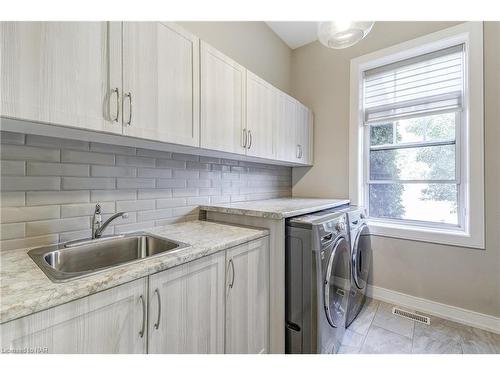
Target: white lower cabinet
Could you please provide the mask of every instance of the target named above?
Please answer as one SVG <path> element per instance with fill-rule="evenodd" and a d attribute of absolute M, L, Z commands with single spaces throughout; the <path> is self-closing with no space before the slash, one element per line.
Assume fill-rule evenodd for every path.
<path fill-rule="evenodd" d="M 154 353 L 269 353 L 269 237 L 261 238 L 168 270 L 150 276 L 149 293 L 149 336 L 148 353 Z"/>
<path fill-rule="evenodd" d="M 147 310 L 147 277 L 71 302 L 15 320 L 0 325 L 1 348 L 13 351 L 34 350 L 45 350 L 49 353 L 146 353 L 147 334 L 146 330 Z"/>
<path fill-rule="evenodd" d="M 269 238 L 265 237 L 227 250 L 227 268 L 226 319 L 226 353 L 241 353 L 256 354 L 269 352 Z"/>
<path fill-rule="evenodd" d="M 269 353 L 269 237 L 264 237 L 149 276 L 143 278 L 52 308 L 0 325 L 0 348 L 14 352 L 46 349 L 50 353 Z"/>
<path fill-rule="evenodd" d="M 149 297 L 150 301 L 149 324 L 149 353 L 224 353 L 224 296 L 225 274 L 225 252 L 220 252 L 215 254 L 150 276 Z"/>

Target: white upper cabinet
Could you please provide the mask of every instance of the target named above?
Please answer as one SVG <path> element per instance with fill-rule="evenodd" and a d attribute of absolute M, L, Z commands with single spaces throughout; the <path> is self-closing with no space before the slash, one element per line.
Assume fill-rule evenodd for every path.
<path fill-rule="evenodd" d="M 296 107 L 295 130 L 296 152 L 296 157 L 295 161 L 299 163 L 308 165 L 312 163 L 312 112 L 306 107 L 302 104 L 298 103 Z"/>
<path fill-rule="evenodd" d="M 201 72 L 200 102 L 201 126 L 201 147 L 203 148 L 241 154 L 245 154 L 243 134 L 245 126 L 245 81 L 246 69 L 201 40 L 200 56 Z"/>
<path fill-rule="evenodd" d="M 0 112 L 2 116 L 32 121 L 110 132 L 121 133 L 122 129 L 118 116 L 119 104 L 118 96 L 121 90 L 121 23 L 110 22 L 1 22 L 1 108 Z"/>
<path fill-rule="evenodd" d="M 303 165 L 312 165 L 312 113 L 298 101 L 284 93 L 176 24 L 169 22 L 1 22 L 1 60 L 0 115 L 3 117 L 119 134 L 150 140 L 242 155 Z M 9 122 L 10 127 L 19 125 Z"/>
<path fill-rule="evenodd" d="M 137 137 L 184 145 L 199 146 L 199 40 L 175 24 L 159 22 L 123 22 L 123 116 L 124 134 Z"/>
<path fill-rule="evenodd" d="M 313 117 L 312 111 L 293 98 L 281 92 L 278 98 L 278 119 L 276 123 L 276 159 L 306 165 L 312 165 Z"/>
<path fill-rule="evenodd" d="M 247 71 L 247 84 L 246 107 L 247 119 L 246 123 L 247 133 L 247 155 L 271 159 L 276 158 L 276 131 L 278 116 L 278 100 L 279 90 L 268 83 L 251 72 Z"/>
<path fill-rule="evenodd" d="M 307 127 L 308 143 L 306 146 L 307 150 L 308 151 L 303 154 L 306 155 L 305 163 L 309 165 L 313 165 L 314 161 L 314 116 L 313 111 L 307 108 L 307 114 L 308 112 L 307 121 Z"/>
<path fill-rule="evenodd" d="M 280 92 L 278 98 L 278 113 L 276 125 L 276 157 L 278 160 L 292 162 L 297 162 L 297 146 L 295 140 L 296 136 L 297 118 L 298 111 L 297 110 L 297 101 L 291 97 L 284 93 Z"/>

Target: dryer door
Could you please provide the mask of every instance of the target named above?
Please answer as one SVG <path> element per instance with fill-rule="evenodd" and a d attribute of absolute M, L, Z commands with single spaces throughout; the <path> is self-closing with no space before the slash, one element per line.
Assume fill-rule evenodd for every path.
<path fill-rule="evenodd" d="M 324 299 L 326 316 L 330 325 L 334 327 L 341 327 L 345 325 L 345 314 L 350 285 L 350 278 L 349 255 L 350 252 L 349 243 L 344 237 L 340 237 L 336 242 L 330 254 L 326 270 L 324 282 Z"/>
<path fill-rule="evenodd" d="M 352 266 L 353 278 L 358 289 L 362 289 L 366 288 L 369 271 L 371 267 L 371 243 L 369 230 L 367 224 L 362 224 L 357 233 L 354 244 L 352 254 Z"/>

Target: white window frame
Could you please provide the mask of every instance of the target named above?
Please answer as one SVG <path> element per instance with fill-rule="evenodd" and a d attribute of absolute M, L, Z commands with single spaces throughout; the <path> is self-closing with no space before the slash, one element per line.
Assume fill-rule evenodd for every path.
<path fill-rule="evenodd" d="M 483 22 L 468 22 L 371 53 L 351 60 L 350 81 L 349 182 L 349 195 L 352 204 L 367 205 L 367 189 L 366 162 L 368 158 L 368 126 L 364 126 L 362 99 L 363 71 L 460 44 L 464 44 L 464 92 L 462 113 L 457 124 L 456 143 L 456 151 L 461 162 L 461 182 L 459 200 L 459 227 L 454 227 L 422 222 L 367 218 L 372 234 L 376 235 L 481 249 L 485 249 L 484 216 L 484 117 L 483 94 Z"/>

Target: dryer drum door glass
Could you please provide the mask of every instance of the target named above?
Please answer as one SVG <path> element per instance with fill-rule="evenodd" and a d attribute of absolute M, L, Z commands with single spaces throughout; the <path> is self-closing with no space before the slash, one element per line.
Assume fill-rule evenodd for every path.
<path fill-rule="evenodd" d="M 366 287 L 369 271 L 371 267 L 371 243 L 369 230 L 367 225 L 363 224 L 359 229 L 354 243 L 352 255 L 352 263 L 353 277 L 356 285 L 359 289 L 363 289 Z"/>
<path fill-rule="evenodd" d="M 329 258 L 324 283 L 324 294 L 325 311 L 329 324 L 336 328 L 345 325 L 345 317 L 347 300 L 350 286 L 350 278 L 349 255 L 350 251 L 348 242 L 344 237 L 340 237 L 335 244 Z"/>

